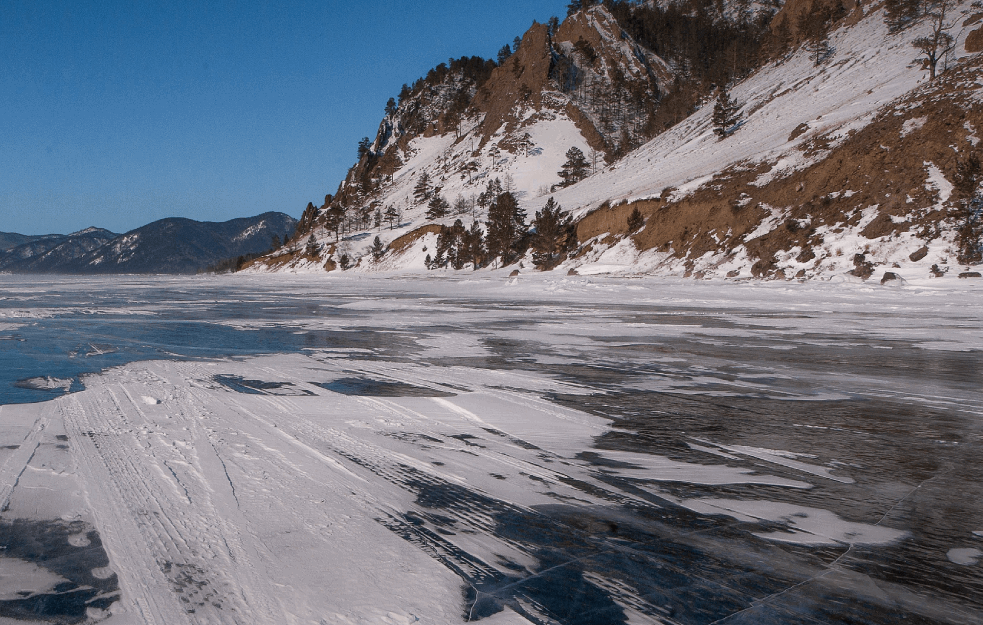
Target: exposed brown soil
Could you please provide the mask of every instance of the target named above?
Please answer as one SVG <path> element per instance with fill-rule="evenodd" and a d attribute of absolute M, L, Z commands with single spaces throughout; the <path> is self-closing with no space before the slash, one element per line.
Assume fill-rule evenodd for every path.
<path fill-rule="evenodd" d="M 627 220 L 633 208 L 627 204 L 621 204 L 614 207 L 605 204 L 580 219 L 577 224 L 576 232 L 577 240 L 583 242 L 600 235 L 608 233 L 615 235 L 622 235 L 627 234 Z"/>
<path fill-rule="evenodd" d="M 965 48 L 967 52 L 974 53 L 983 51 L 983 27 L 971 31 L 965 40 Z"/>
<path fill-rule="evenodd" d="M 402 235 L 391 242 L 389 248 L 396 254 L 402 253 L 415 242 L 424 236 L 429 233 L 438 234 L 440 233 L 441 226 L 437 224 L 427 224 Z"/>
<path fill-rule="evenodd" d="M 632 238 L 640 250 L 672 251 L 678 258 L 697 258 L 708 252 L 731 253 L 771 212 L 765 206 L 787 210 L 783 225 L 745 244 L 749 257 L 756 260 L 752 274 L 762 276 L 776 275 L 776 253 L 800 247 L 799 262 L 814 260 L 816 267 L 823 262 L 816 226 L 857 225 L 863 210 L 877 205 L 879 214 L 861 233 L 871 240 L 912 230 L 927 241 L 938 236 L 938 222 L 948 217 L 948 210 L 934 210 L 938 193 L 927 184 L 926 162 L 932 162 L 951 180 L 958 157 L 974 151 L 967 126 L 983 130 L 983 108 L 979 100 L 977 79 L 983 59 L 977 56 L 959 64 L 931 84 L 924 85 L 886 109 L 873 122 L 829 151 L 827 157 L 810 167 L 760 187 L 751 184 L 769 166 L 738 166 L 727 170 L 681 201 L 665 204 L 646 200 L 593 212 L 578 225 L 578 239 L 584 240 L 605 231 L 624 234 L 627 215 L 636 206 L 647 219 L 645 228 Z M 802 145 L 805 152 L 822 152 L 829 139 L 816 136 Z M 907 120 L 917 120 L 923 124 L 912 128 L 902 137 L 902 128 Z M 844 255 L 862 254 L 865 250 L 841 250 Z"/>

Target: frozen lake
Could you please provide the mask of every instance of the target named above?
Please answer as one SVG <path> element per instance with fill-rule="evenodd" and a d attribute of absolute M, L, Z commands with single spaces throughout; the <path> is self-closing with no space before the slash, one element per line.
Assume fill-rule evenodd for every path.
<path fill-rule="evenodd" d="M 856 283 L 745 283 L 482 274 L 480 278 L 367 277 L 84 278 L 0 277 L 0 624 L 10 619 L 57 623 L 529 623 L 592 624 L 983 623 L 983 287 L 970 280 L 944 279 L 891 288 Z"/>

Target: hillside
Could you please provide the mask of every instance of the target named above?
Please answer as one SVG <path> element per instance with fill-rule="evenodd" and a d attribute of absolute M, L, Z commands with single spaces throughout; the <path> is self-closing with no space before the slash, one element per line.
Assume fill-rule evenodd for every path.
<path fill-rule="evenodd" d="M 500 191 L 511 191 L 529 222 L 551 196 L 575 219 L 575 235 L 566 238 L 555 269 L 563 272 L 781 278 L 880 278 L 886 272 L 912 276 L 958 274 L 972 268 L 959 243 L 958 194 L 952 195 L 956 171 L 977 149 L 981 124 L 980 10 L 966 1 L 949 9 L 953 50 L 939 61 L 935 80 L 912 43 L 932 32 L 929 16 L 891 33 L 881 5 L 833 5 L 795 0 L 782 6 L 758 5 L 741 17 L 729 3 L 711 20 L 718 48 L 704 70 L 692 69 L 705 44 L 682 35 L 689 3 L 670 3 L 662 13 L 645 13 L 621 3 L 585 8 L 558 24 L 533 24 L 514 53 L 493 68 L 473 61 L 442 66 L 391 102 L 375 140 L 363 143 L 359 161 L 321 207 L 310 204 L 290 245 L 249 267 L 252 271 L 422 270 L 444 227 L 444 242 L 467 240 L 462 233 L 476 220 L 488 238 L 488 213 Z M 715 87 L 734 74 L 728 93 L 737 104 L 739 122 L 719 137 L 713 123 Z M 468 256 L 467 269 L 532 264 L 535 232 L 511 255 Z M 586 178 L 568 186 L 560 175 L 571 147 L 579 149 L 587 161 Z M 628 216 L 636 209 L 645 223 L 629 233 Z M 811 38 L 817 18 L 823 37 Z"/>
<path fill-rule="evenodd" d="M 49 237 L 18 246 L 0 256 L 0 271 L 19 273 L 110 274 L 118 273 L 192 274 L 226 259 L 269 251 L 274 236 L 284 237 L 295 229 L 296 220 L 282 213 L 269 212 L 255 217 L 234 219 L 226 222 L 200 222 L 183 218 L 166 218 L 120 235 L 98 228 L 91 228 L 69 235 Z"/>
<path fill-rule="evenodd" d="M 14 235 L 14 239 L 23 237 L 24 242 L 0 253 L 0 271 L 27 272 L 35 272 L 58 271 L 59 267 L 70 266 L 90 252 L 104 245 L 119 235 L 101 228 L 90 227 L 81 231 L 65 235 L 47 235 L 39 237 L 28 237 L 24 235 Z"/>
<path fill-rule="evenodd" d="M 62 235 L 26 235 L 15 233 L 0 232 L 0 254 L 21 245 L 35 241 L 51 237 L 58 237 Z"/>

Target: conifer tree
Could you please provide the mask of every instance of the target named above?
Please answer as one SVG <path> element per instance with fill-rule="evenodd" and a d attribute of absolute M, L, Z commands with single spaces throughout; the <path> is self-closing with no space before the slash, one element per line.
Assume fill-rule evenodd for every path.
<path fill-rule="evenodd" d="M 500 178 L 494 178 L 496 179 L 490 180 L 485 191 L 484 191 L 478 196 L 477 201 L 478 205 L 484 208 L 494 202 L 499 195 L 504 191 Z"/>
<path fill-rule="evenodd" d="M 486 242 L 489 256 L 501 258 L 502 265 L 507 265 L 514 261 L 517 254 L 523 252 L 522 246 L 528 228 L 525 222 L 525 213 L 519 206 L 515 196 L 507 192 L 503 192 L 489 208 L 486 237 Z"/>
<path fill-rule="evenodd" d="M 922 0 L 886 0 L 885 5 L 885 22 L 888 26 L 891 33 L 896 33 L 910 26 L 920 16 Z"/>
<path fill-rule="evenodd" d="M 983 193 L 980 188 L 983 178 L 983 166 L 977 154 L 973 154 L 958 162 L 954 181 L 953 198 L 955 205 L 958 253 L 957 260 L 960 264 L 977 264 L 983 261 Z"/>
<path fill-rule="evenodd" d="M 640 229 L 644 224 L 644 217 L 636 206 L 630 214 L 627 220 L 627 228 L 629 233 L 633 233 Z"/>
<path fill-rule="evenodd" d="M 370 153 L 371 142 L 368 137 L 363 137 L 358 144 L 358 160 L 361 161 L 364 156 Z"/>
<path fill-rule="evenodd" d="M 389 224 L 392 231 L 394 223 L 398 221 L 399 217 L 397 209 L 393 205 L 389 205 L 384 213 L 385 219 Z"/>
<path fill-rule="evenodd" d="M 561 179 L 560 187 L 567 187 L 587 177 L 590 167 L 582 151 L 575 146 L 569 149 L 566 153 L 567 160 L 562 166 L 561 171 L 557 173 Z"/>
<path fill-rule="evenodd" d="M 740 122 L 739 107 L 736 102 L 731 99 L 725 87 L 721 87 L 718 91 L 718 96 L 714 108 L 712 120 L 714 131 L 720 140 L 732 134 L 736 130 L 735 126 Z"/>
<path fill-rule="evenodd" d="M 432 190 L 429 175 L 425 172 L 421 174 L 421 175 L 414 189 L 414 198 L 417 204 L 421 204 L 431 198 L 432 194 Z"/>
<path fill-rule="evenodd" d="M 559 27 L 559 19 L 555 16 L 551 16 L 547 23 L 549 36 L 552 37 L 555 35 Z"/>
<path fill-rule="evenodd" d="M 449 229 L 443 225 L 437 239 L 435 254 L 431 264 L 433 268 L 442 268 L 447 266 L 447 256 L 452 244 L 450 237 Z"/>
<path fill-rule="evenodd" d="M 397 108 L 396 100 L 393 98 L 389 98 L 386 105 L 385 110 L 385 114 L 390 117 L 396 114 Z"/>
<path fill-rule="evenodd" d="M 339 204 L 334 204 L 328 208 L 324 216 L 324 225 L 326 229 L 335 233 L 337 242 L 340 237 L 340 233 L 344 225 L 345 217 L 345 209 Z"/>
<path fill-rule="evenodd" d="M 551 196 L 542 210 L 536 212 L 532 225 L 535 230 L 531 238 L 534 265 L 543 270 L 551 269 L 559 262 L 562 253 L 567 247 L 567 241 L 571 233 L 572 219 Z"/>
<path fill-rule="evenodd" d="M 450 204 L 438 193 L 434 193 L 428 205 L 428 210 L 425 217 L 429 220 L 436 220 L 447 216 L 450 210 Z"/>
<path fill-rule="evenodd" d="M 437 238 L 435 256 L 433 260 L 433 265 L 439 267 L 450 265 L 455 270 L 461 269 L 467 260 L 464 247 L 467 231 L 459 218 L 452 226 L 442 226 Z"/>
<path fill-rule="evenodd" d="M 307 241 L 305 248 L 305 256 L 311 259 L 317 259 L 320 251 L 320 247 L 313 233 L 311 233 Z"/>
<path fill-rule="evenodd" d="M 471 228 L 465 233 L 462 248 L 462 255 L 466 262 L 471 262 L 474 270 L 478 269 L 484 261 L 485 252 L 484 235 L 477 221 L 473 221 Z"/>
<path fill-rule="evenodd" d="M 506 44 L 498 51 L 497 56 L 497 62 L 499 66 L 502 66 L 512 53 L 510 46 Z"/>
<path fill-rule="evenodd" d="M 804 48 L 808 53 L 816 66 L 820 65 L 831 52 L 829 41 L 829 27 L 832 13 L 825 7 L 821 9 L 817 3 L 810 12 L 800 14 L 798 22 L 798 29 L 804 40 Z"/>
<path fill-rule="evenodd" d="M 373 244 L 370 251 L 373 257 L 376 261 L 380 260 L 386 251 L 386 248 L 378 235 L 374 239 Z"/>

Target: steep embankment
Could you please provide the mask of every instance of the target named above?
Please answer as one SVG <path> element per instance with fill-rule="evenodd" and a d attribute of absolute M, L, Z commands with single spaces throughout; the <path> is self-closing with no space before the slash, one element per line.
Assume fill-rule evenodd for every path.
<path fill-rule="evenodd" d="M 711 105 L 628 157 L 578 185 L 556 193 L 557 200 L 584 213 L 603 204 L 631 203 L 616 210 L 600 209 L 582 221 L 578 231 L 582 240 L 592 239 L 575 263 L 583 271 L 639 271 L 678 274 L 828 277 L 852 270 L 899 269 L 927 274 L 932 265 L 954 269 L 954 228 L 947 206 L 956 159 L 973 152 L 979 140 L 976 133 L 983 124 L 980 56 L 965 53 L 964 42 L 970 28 L 962 28 L 956 40 L 959 60 L 931 84 L 926 70 L 912 60 L 917 54 L 910 41 L 927 31 L 927 23 L 896 35 L 888 34 L 879 11 L 832 33 L 833 55 L 818 66 L 803 51 L 763 69 L 731 92 L 742 105 L 743 125 L 731 136 L 721 141 L 712 133 Z M 645 229 L 626 239 L 625 216 L 636 206 L 648 218 Z"/>

